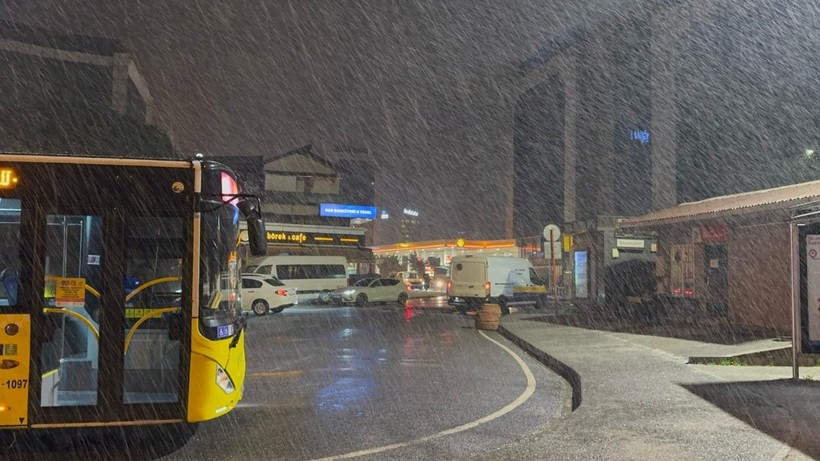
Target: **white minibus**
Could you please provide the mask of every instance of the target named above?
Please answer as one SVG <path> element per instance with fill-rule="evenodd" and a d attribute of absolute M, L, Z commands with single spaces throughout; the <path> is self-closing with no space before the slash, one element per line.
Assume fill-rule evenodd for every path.
<path fill-rule="evenodd" d="M 348 286 L 347 262 L 344 256 L 313 256 L 281 255 L 279 256 L 268 256 L 255 259 L 245 268 L 244 272 L 249 272 L 273 275 L 288 287 L 296 288 L 298 302 L 307 302 L 315 300 L 322 295 L 326 297 L 335 289 Z"/>

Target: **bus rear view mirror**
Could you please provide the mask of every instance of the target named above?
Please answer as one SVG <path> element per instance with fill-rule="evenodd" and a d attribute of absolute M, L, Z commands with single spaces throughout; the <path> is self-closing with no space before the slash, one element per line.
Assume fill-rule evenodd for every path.
<path fill-rule="evenodd" d="M 247 220 L 248 236 L 251 254 L 254 256 L 263 256 L 267 254 L 266 230 L 265 228 L 264 221 L 260 218 L 248 218 Z"/>
<path fill-rule="evenodd" d="M 242 213 L 247 218 L 248 238 L 252 256 L 263 256 L 267 254 L 266 230 L 258 203 L 251 199 L 246 199 L 238 202 L 237 206 Z"/>

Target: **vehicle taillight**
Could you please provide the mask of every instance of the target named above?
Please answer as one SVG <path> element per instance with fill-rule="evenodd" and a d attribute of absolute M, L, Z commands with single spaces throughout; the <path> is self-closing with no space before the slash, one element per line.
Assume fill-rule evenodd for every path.
<path fill-rule="evenodd" d="M 285 296 L 288 294 L 287 290 L 281 289 L 280 290 L 276 290 L 275 293 L 280 296 Z"/>
<path fill-rule="evenodd" d="M 694 291 L 692 290 L 685 290 L 684 293 L 685 296 L 692 296 L 694 293 Z"/>
<path fill-rule="evenodd" d="M 486 296 L 490 296 L 491 290 L 491 283 L 490 281 L 486 281 L 484 285 L 485 291 Z"/>
<path fill-rule="evenodd" d="M 412 289 L 410 285 L 405 285 L 405 290 L 407 291 L 411 291 Z"/>

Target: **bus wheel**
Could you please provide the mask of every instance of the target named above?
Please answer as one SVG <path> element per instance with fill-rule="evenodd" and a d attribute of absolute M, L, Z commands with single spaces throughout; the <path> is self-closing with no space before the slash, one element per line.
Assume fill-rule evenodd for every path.
<path fill-rule="evenodd" d="M 502 296 L 498 298 L 497 303 L 499 306 L 501 310 L 502 315 L 506 315 L 510 314 L 510 311 L 508 305 L 507 307 L 507 302 L 506 297 Z"/>
<path fill-rule="evenodd" d="M 362 307 L 366 305 L 368 300 L 367 295 L 363 293 L 361 293 L 357 296 L 356 300 L 356 304 L 358 307 Z"/>
<path fill-rule="evenodd" d="M 252 309 L 254 313 L 258 316 L 263 316 L 267 314 L 269 310 L 269 307 L 267 302 L 263 300 L 259 299 L 260 300 L 255 300 L 252 304 Z"/>
<path fill-rule="evenodd" d="M 403 292 L 398 295 L 397 303 L 404 306 L 408 299 L 408 294 Z"/>

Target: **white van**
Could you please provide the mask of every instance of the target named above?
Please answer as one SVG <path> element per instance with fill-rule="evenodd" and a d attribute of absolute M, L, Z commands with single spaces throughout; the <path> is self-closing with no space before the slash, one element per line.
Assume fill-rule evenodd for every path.
<path fill-rule="evenodd" d="M 450 303 L 463 311 L 469 308 L 476 309 L 484 302 L 499 303 L 503 314 L 508 314 L 510 305 L 534 304 L 536 308 L 543 308 L 547 299 L 546 295 L 547 291 L 527 259 L 514 257 L 466 255 L 453 257 L 450 266 L 450 280 L 448 284 L 448 296 Z"/>
<path fill-rule="evenodd" d="M 328 296 L 333 290 L 348 286 L 347 263 L 346 258 L 341 256 L 301 256 L 285 255 L 283 256 L 268 256 L 255 259 L 245 268 L 244 272 L 267 274 L 273 275 L 288 287 L 296 288 L 298 302 L 312 301 L 318 299 L 321 295 Z"/>

